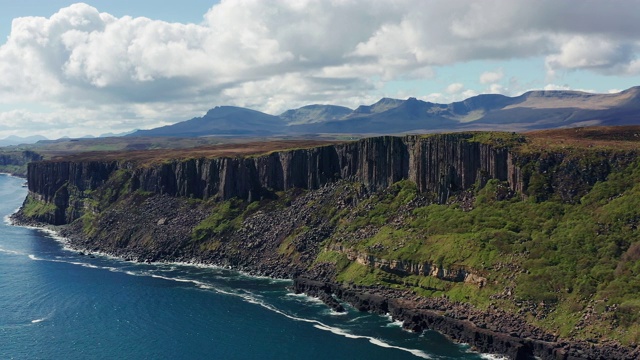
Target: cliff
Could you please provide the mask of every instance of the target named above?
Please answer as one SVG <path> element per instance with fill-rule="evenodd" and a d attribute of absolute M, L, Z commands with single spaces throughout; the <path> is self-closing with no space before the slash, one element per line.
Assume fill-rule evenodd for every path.
<path fill-rule="evenodd" d="M 505 353 L 514 358 L 571 358 L 590 345 L 565 339 L 589 339 L 595 345 L 590 354 L 601 354 L 606 343 L 633 358 L 635 349 L 611 344 L 612 339 L 628 345 L 640 341 L 640 320 L 635 296 L 637 248 L 638 203 L 640 192 L 640 165 L 637 160 L 638 142 L 624 130 L 598 130 L 599 135 L 571 129 L 573 137 L 556 138 L 557 134 L 468 133 L 372 138 L 352 142 L 234 156 L 197 156 L 173 159 L 169 151 L 164 158 L 145 161 L 143 153 L 130 156 L 81 157 L 30 163 L 28 176 L 29 194 L 16 218 L 20 221 L 67 225 L 61 231 L 77 249 L 105 252 L 138 261 L 179 261 L 225 265 L 259 274 L 310 280 L 296 283 L 300 290 L 318 296 L 337 310 L 344 308 L 336 298 L 352 303 L 368 303 L 357 308 L 376 312 L 390 310 L 412 330 L 437 329 L 461 341 L 474 342 L 481 350 Z M 418 300 L 410 303 L 394 300 L 398 290 Z M 456 309 L 456 315 L 447 319 L 442 311 L 448 307 Z M 439 299 L 432 307 L 423 299 Z M 490 309 L 506 308 L 504 315 Z"/>
<path fill-rule="evenodd" d="M 605 179 L 612 168 L 632 160 L 630 156 L 617 157 L 613 155 L 600 163 L 583 164 L 585 159 L 569 159 L 563 154 L 540 154 L 524 156 L 511 152 L 508 147 L 474 141 L 472 132 L 429 136 L 385 137 L 370 138 L 350 143 L 295 150 L 277 151 L 264 156 L 207 158 L 167 161 L 162 163 L 141 166 L 129 161 L 47 161 L 30 163 L 28 170 L 29 193 L 39 200 L 57 205 L 55 217 L 42 220 L 58 225 L 71 222 L 82 215 L 82 209 L 69 209 L 70 202 L 102 186 L 116 173 L 128 177 L 127 191 L 141 191 L 179 197 L 226 200 L 236 198 L 250 202 L 271 196 L 275 192 L 297 188 L 313 190 L 342 179 L 364 184 L 369 192 L 374 192 L 406 178 L 414 183 L 420 192 L 433 194 L 438 203 L 444 203 L 454 194 L 477 185 L 482 186 L 489 179 L 505 180 L 513 190 L 524 195 L 532 185 L 532 173 L 554 172 L 535 196 L 549 196 L 553 191 L 567 201 L 572 201 L 581 196 L 596 182 Z"/>
<path fill-rule="evenodd" d="M 70 223 L 78 217 L 64 213 L 74 192 L 78 194 L 99 189 L 116 171 L 126 172 L 129 178 L 128 191 L 142 191 L 173 196 L 203 199 L 215 198 L 222 200 L 237 198 L 251 202 L 268 196 L 272 193 L 297 188 L 313 190 L 341 179 L 363 183 L 369 191 L 376 191 L 404 179 L 414 180 L 421 190 L 435 192 L 443 202 L 451 191 L 469 188 L 479 176 L 497 176 L 502 180 L 506 180 L 508 158 L 505 150 L 494 150 L 488 146 L 466 141 L 471 135 L 446 135 L 426 138 L 412 137 L 384 137 L 365 139 L 357 142 L 305 149 L 281 151 L 261 156 L 225 158 L 176 160 L 148 166 L 138 166 L 126 161 L 103 162 L 99 161 L 44 161 L 30 164 L 28 174 L 29 192 L 44 202 L 57 204 L 57 214 L 51 223 L 58 224 Z"/>
<path fill-rule="evenodd" d="M 34 161 L 41 161 L 43 158 L 43 156 L 37 153 L 32 151 L 27 150 L 25 151 L 10 151 L 0 152 L 0 172 L 4 172 L 9 173 L 13 175 L 19 176 L 26 177 L 27 173 L 27 163 Z"/>

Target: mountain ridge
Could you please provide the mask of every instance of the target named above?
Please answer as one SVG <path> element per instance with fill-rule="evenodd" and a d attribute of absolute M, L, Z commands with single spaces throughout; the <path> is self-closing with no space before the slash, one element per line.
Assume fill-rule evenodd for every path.
<path fill-rule="evenodd" d="M 22 137 L 14 135 L 11 135 L 3 139 L 0 139 L 0 146 L 8 146 L 26 144 L 32 144 L 42 140 L 48 140 L 47 138 L 41 135 L 37 135 Z"/>
<path fill-rule="evenodd" d="M 578 126 L 596 126 L 630 125 L 640 123 L 640 88 L 636 86 L 615 94 L 600 94 L 569 90 L 534 90 L 512 97 L 499 94 L 482 94 L 447 104 L 434 103 L 410 97 L 406 100 L 383 98 L 371 105 L 360 105 L 354 110 L 343 106 L 315 104 L 288 110 L 278 115 L 270 115 L 256 110 L 232 106 L 218 106 L 208 111 L 204 116 L 153 129 L 137 131 L 127 136 L 137 137 L 144 136 L 194 137 L 219 135 L 234 136 L 267 135 L 296 135 L 316 133 L 377 134 L 422 133 L 467 130 L 499 130 L 522 131 Z"/>

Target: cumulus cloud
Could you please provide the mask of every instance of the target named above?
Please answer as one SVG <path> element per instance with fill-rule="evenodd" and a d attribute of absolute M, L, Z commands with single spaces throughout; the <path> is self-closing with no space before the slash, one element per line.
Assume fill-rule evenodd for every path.
<path fill-rule="evenodd" d="M 420 97 L 420 99 L 425 101 L 444 104 L 462 100 L 478 95 L 478 93 L 474 90 L 465 88 L 464 84 L 460 83 L 452 83 L 445 87 L 442 92 L 431 93 L 425 96 Z"/>
<path fill-rule="evenodd" d="M 590 69 L 608 73 L 624 72 L 624 69 L 632 65 L 636 52 L 639 48 L 638 44 L 621 42 L 614 42 L 605 37 L 599 36 L 581 36 L 573 36 L 567 39 L 558 40 L 559 44 L 559 51 L 546 57 L 546 64 L 550 71 L 558 69 Z"/>
<path fill-rule="evenodd" d="M 543 87 L 543 90 L 547 91 L 562 90 L 570 90 L 571 88 L 567 85 L 549 84 L 548 84 Z"/>
<path fill-rule="evenodd" d="M 487 93 L 496 94 L 504 94 L 506 91 L 505 87 L 503 85 L 495 83 L 494 83 L 490 85 L 487 91 Z"/>
<path fill-rule="evenodd" d="M 483 72 L 480 76 L 479 80 L 481 84 L 489 84 L 497 82 L 501 80 L 504 76 L 502 69 L 499 69 L 495 71 L 491 71 Z"/>
<path fill-rule="evenodd" d="M 460 93 L 464 88 L 464 84 L 460 83 L 453 83 L 449 85 L 448 85 L 446 89 L 444 90 L 449 94 L 453 94 Z"/>
<path fill-rule="evenodd" d="M 104 126 L 141 127 L 184 119 L 219 104 L 248 106 L 272 113 L 311 103 L 333 103 L 356 106 L 380 93 L 386 81 L 435 78 L 438 67 L 476 60 L 502 60 L 537 57 L 544 58 L 548 72 L 582 69 L 609 74 L 640 74 L 638 30 L 640 0 L 628 0 L 615 6 L 599 1 L 584 1 L 581 5 L 553 0 L 539 0 L 534 7 L 529 1 L 467 0 L 427 2 L 420 0 L 372 1 L 356 0 L 324 1 L 275 0 L 269 2 L 254 0 L 223 1 L 207 11 L 201 24 L 182 24 L 126 16 L 119 18 L 82 3 L 66 7 L 49 17 L 27 17 L 14 20 L 9 38 L 0 48 L 0 104 L 33 102 L 53 108 L 49 120 L 60 127 L 78 125 L 63 120 L 65 113 L 98 117 Z M 482 73 L 479 80 L 493 91 L 505 91 L 497 83 L 504 77 L 502 69 Z M 443 92 L 451 95 L 472 94 L 472 90 L 453 84 Z M 1 116 L 21 119 L 17 113 L 6 112 Z M 44 128 L 47 124 L 33 123 Z"/>

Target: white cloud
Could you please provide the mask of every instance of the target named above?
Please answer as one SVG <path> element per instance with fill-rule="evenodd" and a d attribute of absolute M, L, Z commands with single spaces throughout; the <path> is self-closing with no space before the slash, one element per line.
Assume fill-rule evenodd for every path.
<path fill-rule="evenodd" d="M 443 92 L 431 93 L 425 96 L 420 97 L 420 99 L 429 102 L 445 104 L 457 101 L 459 101 L 478 95 L 477 91 L 470 89 L 466 89 L 462 83 L 452 83 L 445 88 Z"/>
<path fill-rule="evenodd" d="M 571 88 L 567 85 L 548 84 L 544 86 L 543 90 L 547 91 L 560 90 L 570 90 Z"/>
<path fill-rule="evenodd" d="M 505 87 L 503 85 L 495 83 L 494 83 L 490 85 L 488 91 L 487 89 L 487 93 L 496 94 L 504 94 L 506 91 Z"/>
<path fill-rule="evenodd" d="M 491 71 L 483 72 L 480 76 L 479 80 L 481 84 L 488 84 L 497 82 L 501 80 L 504 76 L 502 69 L 499 69 L 495 71 Z"/>
<path fill-rule="evenodd" d="M 458 101 L 466 99 L 472 97 L 479 95 L 477 94 L 479 93 L 474 90 L 470 89 L 468 89 L 458 94 L 460 95 L 453 99 L 453 101 Z"/>
<path fill-rule="evenodd" d="M 460 83 L 453 83 L 449 85 L 448 85 L 445 90 L 448 94 L 453 94 L 460 93 L 464 88 L 464 84 Z"/>
<path fill-rule="evenodd" d="M 567 38 L 558 39 L 559 46 L 559 52 L 546 56 L 546 66 L 552 71 L 559 69 L 590 69 L 607 73 L 624 72 L 624 69 L 632 65 L 635 56 L 635 52 L 639 49 L 639 44 L 632 42 L 617 42 L 607 37 L 578 35 Z"/>
<path fill-rule="evenodd" d="M 591 93 L 595 93 L 595 90 L 591 89 L 574 88 L 567 85 L 560 85 L 551 83 L 544 86 L 543 90 L 547 91 L 551 91 L 560 90 L 564 91 L 568 90 L 586 92 Z M 532 90 L 539 90 L 537 89 L 529 89 L 529 91 Z"/>
<path fill-rule="evenodd" d="M 356 0 L 324 1 L 272 0 L 221 1 L 206 13 L 201 24 L 169 23 L 146 18 L 116 17 L 84 4 L 77 4 L 62 9 L 48 18 L 30 17 L 15 19 L 7 42 L 0 47 L 0 104 L 36 102 L 77 116 L 75 126 L 81 126 L 82 114 L 95 115 L 100 112 L 103 126 L 134 127 L 184 119 L 219 104 L 242 105 L 273 113 L 307 103 L 335 103 L 354 107 L 380 92 L 386 82 L 435 78 L 438 67 L 478 60 L 502 60 L 543 57 L 550 75 L 557 71 L 581 69 L 609 74 L 640 74 L 640 33 L 638 29 L 640 0 L 631 0 L 612 6 L 606 2 L 584 2 L 578 7 L 571 3 L 552 0 L 539 0 L 534 7 L 526 0 L 446 1 L 398 0 L 393 2 Z M 506 92 L 497 83 L 505 77 L 501 68 L 480 74 L 479 83 L 488 84 L 490 92 Z M 43 129 L 52 124 L 71 127 L 73 122 L 51 115 L 46 122 L 31 122 L 32 129 Z M 476 93 L 452 83 L 444 92 L 449 99 Z M 23 119 L 18 114 L 5 112 L 2 116 Z"/>

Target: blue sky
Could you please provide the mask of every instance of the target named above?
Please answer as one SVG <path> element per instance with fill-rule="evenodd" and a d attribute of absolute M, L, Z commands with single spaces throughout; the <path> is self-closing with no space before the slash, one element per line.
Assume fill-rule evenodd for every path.
<path fill-rule="evenodd" d="M 90 0 L 80 4 L 72 1 L 0 0 L 0 139 L 9 135 L 82 136 L 161 126 L 204 114 L 208 109 L 220 105 L 245 106 L 272 114 L 313 103 L 336 104 L 354 108 L 361 104 L 370 104 L 383 97 L 416 98 L 445 104 L 483 93 L 500 93 L 511 97 L 532 89 L 568 89 L 605 93 L 640 85 L 640 0 L 611 3 L 607 1 L 495 0 L 475 1 L 465 0 L 313 1 L 309 0 L 157 1 Z"/>

